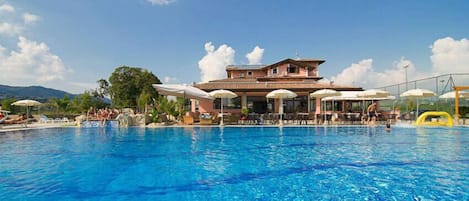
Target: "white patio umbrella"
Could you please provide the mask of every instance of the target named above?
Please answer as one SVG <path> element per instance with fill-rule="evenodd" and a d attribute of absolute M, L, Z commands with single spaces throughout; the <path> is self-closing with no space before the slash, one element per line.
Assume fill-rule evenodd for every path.
<path fill-rule="evenodd" d="M 283 89 L 278 89 L 268 93 L 266 96 L 268 98 L 279 99 L 279 110 L 280 118 L 279 125 L 283 125 L 283 117 L 282 119 L 283 111 L 283 99 L 288 98 L 293 98 L 297 97 L 297 94 L 289 90 Z"/>
<path fill-rule="evenodd" d="M 455 91 L 452 91 L 448 92 L 444 94 L 439 96 L 440 99 L 455 99 L 456 95 Z M 469 98 L 469 92 L 465 91 L 459 91 L 459 98 Z"/>
<path fill-rule="evenodd" d="M 10 105 L 21 106 L 26 106 L 26 117 L 29 118 L 29 107 L 32 106 L 37 106 L 43 104 L 35 100 L 26 99 L 24 100 L 20 100 L 13 103 Z M 27 120 L 26 123 L 28 122 Z"/>
<path fill-rule="evenodd" d="M 382 90 L 378 89 L 368 89 L 370 90 L 366 90 L 357 94 L 358 97 L 367 98 L 372 98 L 372 101 L 375 98 L 384 98 L 390 96 L 390 93 L 387 91 Z"/>
<path fill-rule="evenodd" d="M 209 95 L 215 98 L 220 98 L 221 100 L 221 118 L 220 125 L 222 126 L 224 125 L 223 120 L 224 117 L 223 112 L 223 98 L 227 98 L 229 99 L 237 97 L 238 95 L 233 92 L 228 90 L 220 89 L 221 90 L 217 90 L 210 92 L 209 91 Z"/>
<path fill-rule="evenodd" d="M 400 95 L 401 97 L 416 98 L 417 102 L 417 106 L 415 118 L 417 119 L 418 118 L 419 108 L 419 98 L 432 97 L 437 95 L 432 91 L 424 89 L 412 89 L 405 92 Z"/>
<path fill-rule="evenodd" d="M 320 89 L 322 90 L 318 90 L 310 94 L 310 97 L 321 98 L 332 97 L 337 96 L 341 96 L 341 92 L 335 91 L 337 90 L 329 89 Z M 324 109 L 324 123 L 326 122 L 325 107 Z"/>
<path fill-rule="evenodd" d="M 180 97 L 199 100 L 204 99 L 209 100 L 213 100 L 214 98 L 204 91 L 195 87 L 189 85 L 179 84 L 153 84 L 152 86 L 162 95 L 167 95 Z"/>
<path fill-rule="evenodd" d="M 378 89 L 369 89 L 364 91 L 363 91 L 357 94 L 357 97 L 364 98 L 363 101 L 362 113 L 364 113 L 365 107 L 365 98 L 368 98 L 372 100 L 372 102 L 377 99 L 379 99 L 386 98 L 390 96 L 390 93 L 387 91 L 382 90 Z"/>

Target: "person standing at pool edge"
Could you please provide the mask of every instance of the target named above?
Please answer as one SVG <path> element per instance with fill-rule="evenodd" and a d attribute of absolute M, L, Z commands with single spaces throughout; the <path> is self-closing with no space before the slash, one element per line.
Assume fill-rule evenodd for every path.
<path fill-rule="evenodd" d="M 368 116 L 367 121 L 367 125 L 370 125 L 370 121 L 374 126 L 376 122 L 377 113 L 376 115 L 376 102 L 374 102 L 370 104 L 367 109 Z"/>

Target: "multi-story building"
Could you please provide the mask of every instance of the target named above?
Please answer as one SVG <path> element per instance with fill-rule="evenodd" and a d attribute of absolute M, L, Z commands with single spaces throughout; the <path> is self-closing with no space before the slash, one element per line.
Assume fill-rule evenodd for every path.
<path fill-rule="evenodd" d="M 214 80 L 204 83 L 195 84 L 196 87 L 208 92 L 219 89 L 226 89 L 234 92 L 239 96 L 236 98 L 224 100 L 224 112 L 236 113 L 240 113 L 242 108 L 248 108 L 250 112 L 261 113 L 274 113 L 278 112 L 279 101 L 266 98 L 267 93 L 277 89 L 285 89 L 293 91 L 298 95 L 296 98 L 283 100 L 284 108 L 284 113 L 321 113 L 319 98 L 311 98 L 309 94 L 321 89 L 333 89 L 339 91 L 362 91 L 363 89 L 359 87 L 347 86 L 334 84 L 333 82 L 324 83 L 318 81 L 324 78 L 319 75 L 319 66 L 326 60 L 312 59 L 292 59 L 288 58 L 273 64 L 267 65 L 230 65 L 226 67 L 227 78 L 218 80 Z M 194 102 L 192 109 L 202 112 L 220 112 L 220 99 L 213 101 L 204 101 Z M 330 102 L 326 110 L 343 110 L 344 103 L 335 103 L 334 107 Z"/>

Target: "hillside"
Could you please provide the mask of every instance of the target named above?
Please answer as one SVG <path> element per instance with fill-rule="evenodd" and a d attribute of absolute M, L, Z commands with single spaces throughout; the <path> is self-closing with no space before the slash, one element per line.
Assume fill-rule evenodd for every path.
<path fill-rule="evenodd" d="M 10 98 L 14 98 L 18 100 L 23 99 L 32 99 L 37 100 L 43 102 L 50 98 L 54 97 L 57 98 L 62 98 L 66 95 L 68 95 L 72 99 L 75 95 L 68 93 L 64 91 L 38 86 L 18 87 L 14 86 L 0 85 L 0 101 L 1 99 Z"/>

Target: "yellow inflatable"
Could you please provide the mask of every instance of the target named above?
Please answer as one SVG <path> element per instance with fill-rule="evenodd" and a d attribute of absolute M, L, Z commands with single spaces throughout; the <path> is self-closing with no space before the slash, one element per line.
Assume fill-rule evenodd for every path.
<path fill-rule="evenodd" d="M 437 111 L 428 111 L 430 112 L 425 112 L 421 115 L 420 115 L 415 123 L 416 126 L 443 126 L 452 127 L 453 125 L 453 121 L 451 116 L 447 112 Z M 440 121 L 440 118 L 437 119 L 437 121 L 424 121 L 429 117 L 442 117 L 446 119 L 446 121 Z"/>

